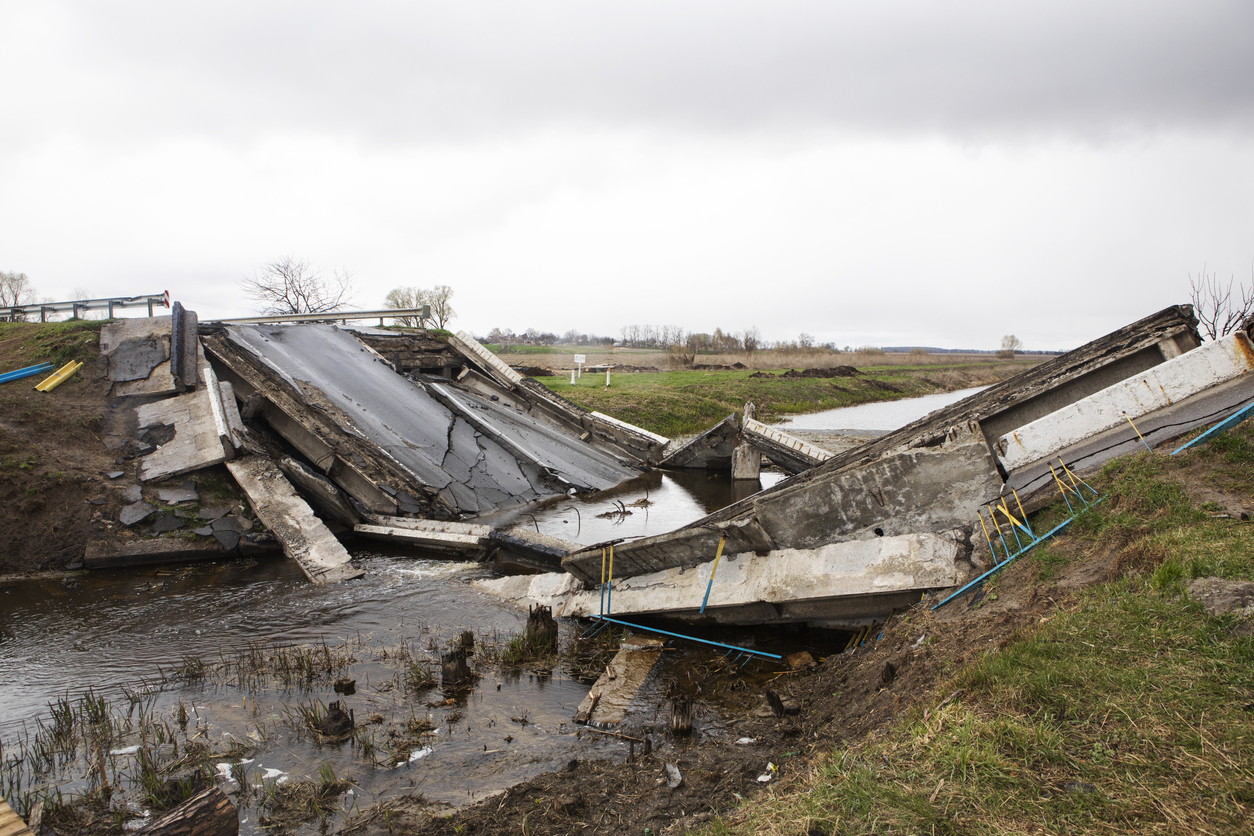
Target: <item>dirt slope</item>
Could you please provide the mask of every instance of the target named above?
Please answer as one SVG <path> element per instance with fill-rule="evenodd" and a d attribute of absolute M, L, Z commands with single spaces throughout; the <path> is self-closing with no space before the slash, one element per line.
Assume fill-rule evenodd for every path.
<path fill-rule="evenodd" d="M 126 461 L 103 443 L 111 409 L 107 399 L 108 385 L 97 372 L 99 323 L 68 323 L 55 327 L 23 323 L 0 323 L 0 371 L 9 371 L 49 361 L 58 367 L 72 360 L 84 360 L 83 369 L 49 394 L 33 391 L 43 375 L 0 385 L 0 501 L 6 511 L 0 515 L 0 574 L 65 568 L 81 559 L 85 543 L 93 531 L 92 516 L 121 501 L 106 473 L 123 469 Z"/>

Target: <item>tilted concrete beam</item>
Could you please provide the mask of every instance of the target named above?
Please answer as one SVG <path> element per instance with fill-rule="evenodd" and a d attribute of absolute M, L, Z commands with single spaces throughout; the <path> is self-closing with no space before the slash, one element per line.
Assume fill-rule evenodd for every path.
<path fill-rule="evenodd" d="M 861 623 L 870 618 L 882 618 L 895 607 L 917 601 L 920 591 L 957 585 L 967 573 L 962 561 L 971 550 L 965 529 L 937 533 L 921 533 L 829 544 L 813 549 L 778 549 L 759 555 L 748 553 L 722 558 L 716 570 L 705 615 L 699 613 L 713 569 L 713 559 L 690 568 L 674 568 L 614 581 L 610 601 L 613 616 L 663 615 L 696 622 L 733 623 L 784 623 L 792 621 L 821 622 L 833 626 Z M 551 574 L 478 581 L 474 585 L 520 605 L 545 604 L 559 617 L 586 617 L 600 613 L 602 596 L 599 584 L 590 589 L 569 575 Z"/>
<path fill-rule="evenodd" d="M 977 508 L 999 495 L 1002 482 L 981 431 L 973 424 L 951 429 L 936 446 L 909 449 L 843 470 L 827 470 L 808 479 L 792 478 L 737 504 L 741 512 L 728 520 L 722 511 L 677 530 L 615 546 L 615 572 L 621 577 L 692 565 L 713 559 L 720 537 L 726 537 L 724 555 L 780 549 L 810 549 L 835 542 L 970 527 L 977 518 Z M 563 568 L 585 581 L 599 582 L 602 546 L 596 545 L 570 554 L 563 561 Z"/>
<path fill-rule="evenodd" d="M 1223 339 L 1210 342 L 1062 408 L 998 438 L 994 445 L 1000 462 L 1007 473 L 1057 455 L 1059 451 L 1110 430 L 1125 427 L 1152 413 L 1170 407 L 1204 391 L 1236 379 L 1254 370 L 1254 346 L 1245 334 L 1239 332 Z"/>

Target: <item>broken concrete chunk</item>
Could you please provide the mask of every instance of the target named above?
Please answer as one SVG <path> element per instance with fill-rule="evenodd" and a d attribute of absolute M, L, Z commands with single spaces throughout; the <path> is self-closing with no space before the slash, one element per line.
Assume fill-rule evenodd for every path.
<path fill-rule="evenodd" d="M 217 507 L 202 507 L 198 512 L 198 517 L 203 520 L 212 521 L 217 520 L 227 515 L 231 509 L 223 506 Z"/>
<path fill-rule="evenodd" d="M 213 536 L 225 551 L 233 551 L 239 544 L 241 538 L 238 532 L 227 530 L 214 530 Z"/>
<path fill-rule="evenodd" d="M 109 355 L 109 379 L 115 382 L 145 380 L 158 365 L 169 359 L 168 345 L 165 340 L 155 337 L 126 340 Z"/>
<path fill-rule="evenodd" d="M 120 522 L 125 525 L 131 526 L 141 521 L 146 518 L 157 510 L 155 506 L 143 501 L 138 501 L 123 508 L 119 516 Z"/>
<path fill-rule="evenodd" d="M 194 392 L 136 407 L 138 427 L 142 429 L 158 425 L 174 427 L 174 436 L 142 461 L 140 467 L 140 480 L 148 481 L 187 473 L 226 460 L 227 455 L 220 435 L 207 387 L 203 387 Z"/>
<path fill-rule="evenodd" d="M 311 508 L 301 499 L 276 465 L 264 458 L 253 456 L 248 458 L 229 461 L 227 467 L 247 496 L 258 518 L 281 543 L 285 554 L 297 562 L 311 581 L 320 584 L 360 577 L 364 572 L 352 566 L 350 556 L 322 522 L 314 515 Z"/>
<path fill-rule="evenodd" d="M 180 389 L 170 370 L 170 364 L 168 360 L 156 365 L 145 378 L 116 383 L 112 390 L 112 394 L 118 397 L 166 396 L 176 394 Z"/>
<path fill-rule="evenodd" d="M 104 475 L 111 480 L 114 480 L 121 477 L 121 476 L 125 475 L 125 471 L 112 471 L 104 473 Z"/>
<path fill-rule="evenodd" d="M 252 522 L 244 518 L 234 515 L 219 518 L 213 522 L 211 527 L 216 531 L 232 531 L 237 533 L 241 533 L 251 530 L 252 526 Z"/>
<path fill-rule="evenodd" d="M 624 642 L 615 656 L 580 704 L 574 716 L 575 723 L 590 725 L 597 728 L 609 728 L 623 721 L 630 706 L 660 657 L 664 642 L 662 638 L 652 637 L 632 636 L 630 642 Z"/>
<path fill-rule="evenodd" d="M 1201 602 L 1207 614 L 1213 617 L 1232 612 L 1245 611 L 1240 614 L 1247 616 L 1254 616 L 1254 582 L 1236 581 L 1213 577 L 1194 579 L 1188 583 L 1188 596 Z"/>
<path fill-rule="evenodd" d="M 205 537 L 213 536 L 215 532 L 211 526 L 204 527 L 195 529 L 193 533 L 198 536 Z"/>
<path fill-rule="evenodd" d="M 180 529 L 183 525 L 184 521 L 171 515 L 160 515 L 150 529 L 150 532 L 155 535 L 166 533 Z"/>
<path fill-rule="evenodd" d="M 198 501 L 199 499 L 195 486 L 195 480 L 188 480 L 187 482 L 175 487 L 159 488 L 157 493 L 160 501 L 166 502 L 172 504 L 180 502 L 193 501 Z"/>
<path fill-rule="evenodd" d="M 135 503 L 142 500 L 142 487 L 138 485 L 130 485 L 123 492 L 123 499 L 130 503 Z"/>

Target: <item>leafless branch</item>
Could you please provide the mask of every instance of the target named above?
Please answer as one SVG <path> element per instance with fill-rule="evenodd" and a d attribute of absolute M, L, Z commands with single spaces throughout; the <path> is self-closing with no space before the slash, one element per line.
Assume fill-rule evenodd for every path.
<path fill-rule="evenodd" d="M 242 280 L 241 285 L 247 295 L 261 306 L 264 314 L 298 314 L 330 312 L 341 309 L 351 301 L 356 291 L 351 273 L 337 269 L 329 280 L 305 261 L 289 257 L 263 265 L 260 272 Z"/>
<path fill-rule="evenodd" d="M 1243 284 L 1238 286 L 1239 300 L 1233 298 L 1233 277 L 1225 284 L 1214 274 L 1207 274 L 1204 267 L 1196 278 L 1190 274 L 1191 299 L 1203 336 L 1212 340 L 1226 336 L 1243 327 L 1243 323 L 1254 314 L 1254 281 L 1249 288 Z"/>

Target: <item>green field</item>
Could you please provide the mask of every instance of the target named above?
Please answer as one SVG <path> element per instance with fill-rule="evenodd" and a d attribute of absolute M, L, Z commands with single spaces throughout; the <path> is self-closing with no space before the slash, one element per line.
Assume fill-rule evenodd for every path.
<path fill-rule="evenodd" d="M 752 370 L 646 372 L 611 375 L 611 386 L 605 387 L 605 373 L 585 372 L 573 387 L 568 376 L 539 378 L 554 392 L 584 408 L 598 411 L 668 437 L 701 432 L 754 401 L 760 420 L 768 421 L 793 414 L 916 396 L 995 383 L 1029 367 L 1036 361 L 1003 361 L 991 360 L 947 365 L 899 365 L 866 367 L 859 376 L 835 378 L 783 378 L 780 372 L 765 372 L 766 377 L 755 377 Z"/>

